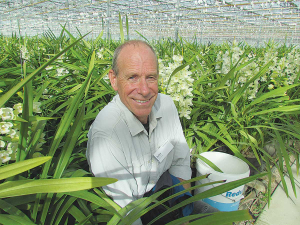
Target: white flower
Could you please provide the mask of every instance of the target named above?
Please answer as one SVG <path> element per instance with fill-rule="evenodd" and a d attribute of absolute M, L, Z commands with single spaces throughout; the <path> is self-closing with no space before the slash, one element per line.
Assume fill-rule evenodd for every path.
<path fill-rule="evenodd" d="M 67 77 L 66 80 L 67 82 L 71 82 L 73 80 L 72 77 Z"/>
<path fill-rule="evenodd" d="M 53 66 L 48 66 L 44 69 L 49 70 L 53 69 Z"/>
<path fill-rule="evenodd" d="M 0 122 L 0 133 L 2 134 L 6 134 L 10 132 L 10 128 L 14 126 L 13 125 L 11 122 Z"/>
<path fill-rule="evenodd" d="M 1 116 L 3 121 L 8 120 L 13 120 L 15 116 L 13 112 L 13 109 L 11 108 L 0 108 L 0 116 Z"/>
<path fill-rule="evenodd" d="M 8 152 L 6 151 L 1 151 L 0 154 L 0 158 L 2 162 L 3 163 L 4 163 L 8 162 L 11 158 Z"/>
<path fill-rule="evenodd" d="M 26 47 L 22 45 L 20 49 L 21 51 L 21 57 L 25 60 L 29 60 L 30 56 L 29 57 L 29 53 Z"/>
<path fill-rule="evenodd" d="M 101 47 L 97 53 L 96 53 L 99 59 L 103 59 L 103 53 L 104 49 L 102 48 Z"/>
<path fill-rule="evenodd" d="M 269 90 L 274 89 L 274 85 L 273 84 L 269 84 L 268 87 Z"/>
<path fill-rule="evenodd" d="M 163 61 L 159 59 L 160 80 L 159 80 L 162 93 L 166 93 L 170 95 L 176 104 L 180 117 L 185 117 L 189 119 L 189 114 L 191 110 L 193 93 L 192 95 L 193 88 L 193 84 L 194 80 L 191 76 L 192 72 L 190 71 L 188 66 L 179 71 L 170 78 L 171 75 L 177 67 L 181 66 L 182 64 L 183 57 L 179 55 L 174 55 L 173 57 L 174 63 L 168 62 L 164 63 Z M 163 65 L 168 65 L 167 67 Z M 169 79 L 170 81 L 168 85 Z"/>
<path fill-rule="evenodd" d="M 57 76 L 63 76 L 64 68 L 57 68 L 56 72 L 57 70 Z"/>
<path fill-rule="evenodd" d="M 9 151 L 16 152 L 18 147 L 18 143 L 16 142 L 11 142 L 9 143 L 8 143 L 7 147 L 7 151 Z"/>
<path fill-rule="evenodd" d="M 67 69 L 63 68 L 57 68 L 56 70 L 57 72 L 57 76 L 59 76 L 57 77 L 62 76 L 69 73 L 69 71 Z"/>
<path fill-rule="evenodd" d="M 178 55 L 174 55 L 173 58 L 174 62 L 181 63 L 183 60 L 183 56 Z"/>
<path fill-rule="evenodd" d="M 37 113 L 41 113 L 42 112 L 40 108 L 41 104 L 40 102 L 33 102 L 33 112 Z"/>
<path fill-rule="evenodd" d="M 14 129 L 11 129 L 8 133 L 9 135 L 12 139 L 17 138 L 18 140 L 19 136 L 19 131 Z"/>
<path fill-rule="evenodd" d="M 188 110 L 184 109 L 180 111 L 179 110 L 180 117 L 185 117 L 186 119 L 190 119 L 190 118 L 189 114 L 192 113 Z"/>
<path fill-rule="evenodd" d="M 6 144 L 5 143 L 3 140 L 0 140 L 0 147 L 3 148 L 4 148 Z"/>
<path fill-rule="evenodd" d="M 173 95 L 172 97 L 173 101 L 178 101 L 179 103 L 180 99 L 180 96 L 176 94 L 177 95 Z"/>
<path fill-rule="evenodd" d="M 22 113 L 23 108 L 23 104 L 22 103 L 18 103 L 16 104 L 12 107 L 16 110 L 14 111 L 18 113 L 16 114 Z"/>

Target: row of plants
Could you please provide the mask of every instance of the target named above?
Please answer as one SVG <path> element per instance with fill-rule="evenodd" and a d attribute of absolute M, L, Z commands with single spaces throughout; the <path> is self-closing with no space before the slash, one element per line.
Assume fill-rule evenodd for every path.
<path fill-rule="evenodd" d="M 95 40 L 89 40 L 80 34 L 77 39 L 63 27 L 61 34 L 57 37 L 50 31 L 35 37 L 0 36 L 0 114 L 2 118 L 0 136 L 1 177 L 0 190 L 8 194 L 1 195 L 0 207 L 1 211 L 0 218 L 2 224 L 17 224 L 16 221 L 22 224 L 97 224 L 102 222 L 110 224 L 130 224 L 150 209 L 145 207 L 161 193 L 146 199 L 142 198 L 122 209 L 104 194 L 100 187 L 116 180 L 91 177 L 85 155 L 88 129 L 97 114 L 112 98 L 115 94 L 107 78 L 114 50 L 124 39 L 123 35 L 119 41 L 103 39 L 101 33 Z M 299 73 L 300 50 L 294 47 L 278 46 L 270 41 L 265 48 L 254 48 L 244 43 L 231 42 L 220 45 L 205 45 L 180 39 L 176 41 L 168 38 L 164 40 L 149 42 L 155 49 L 159 59 L 160 81 L 160 92 L 171 95 L 178 108 L 187 141 L 195 159 L 200 152 L 210 151 L 225 146 L 250 165 L 254 167 L 245 157 L 245 151 L 252 151 L 260 163 L 266 163 L 268 172 L 271 166 L 276 166 L 284 177 L 283 166 L 287 166 L 294 190 L 295 186 L 289 163 L 290 153 L 299 157 L 299 152 L 292 146 L 299 138 Z M 247 211 L 222 212 L 209 216 L 197 214 L 203 224 L 219 224 L 252 218 Z M 221 193 L 267 174 L 258 172 L 258 175 L 222 185 L 197 195 L 178 206 Z M 263 148 L 269 143 L 275 140 L 277 144 L 277 157 L 272 156 Z M 192 218 L 186 217 L 171 224 L 180 224 Z M 186 182 L 192 182 L 205 177 L 198 177 Z M 21 188 L 9 190 L 12 186 Z M 88 183 L 82 186 L 80 182 Z M 38 160 L 33 163 L 29 160 Z M 23 163 L 27 166 L 18 166 Z"/>

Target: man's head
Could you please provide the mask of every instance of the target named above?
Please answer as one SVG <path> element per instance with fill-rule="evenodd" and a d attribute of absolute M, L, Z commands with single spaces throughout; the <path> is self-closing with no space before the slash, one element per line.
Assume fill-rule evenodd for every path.
<path fill-rule="evenodd" d="M 158 67 L 157 58 L 153 48 L 143 41 L 129 41 L 118 47 L 114 54 L 112 70 L 110 70 L 109 75 L 110 81 L 114 90 L 118 91 L 121 100 L 126 107 L 143 123 L 147 123 L 148 117 L 158 94 Z"/>

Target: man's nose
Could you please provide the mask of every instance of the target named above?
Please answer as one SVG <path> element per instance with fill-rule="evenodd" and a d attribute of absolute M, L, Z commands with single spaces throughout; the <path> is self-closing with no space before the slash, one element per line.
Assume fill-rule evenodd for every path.
<path fill-rule="evenodd" d="M 138 93 L 144 96 L 148 95 L 150 91 L 148 84 L 146 80 L 147 79 L 140 79 L 138 86 Z"/>

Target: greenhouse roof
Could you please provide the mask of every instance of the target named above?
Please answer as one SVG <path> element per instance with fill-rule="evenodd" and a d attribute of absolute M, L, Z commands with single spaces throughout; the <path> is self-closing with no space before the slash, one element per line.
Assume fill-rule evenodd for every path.
<path fill-rule="evenodd" d="M 76 34 L 78 29 L 82 34 L 90 31 L 93 38 L 103 31 L 105 37 L 116 39 L 120 38 L 119 12 L 123 21 L 124 32 L 126 37 L 126 15 L 128 19 L 130 39 L 136 38 L 142 35 L 149 39 L 156 39 L 164 37 L 177 38 L 177 35 L 187 39 L 194 38 L 204 41 L 222 41 L 235 39 L 256 42 L 265 41 L 271 38 L 278 41 L 286 41 L 296 44 L 300 44 L 300 1 L 290 0 L 195 0 L 111 0 L 104 1 L 91 0 L 1 0 L 0 5 L 0 25 L 2 34 L 10 36 L 12 32 L 28 36 L 40 34 L 50 29 L 56 34 L 63 29 L 59 24 L 64 25 L 72 34 Z"/>

